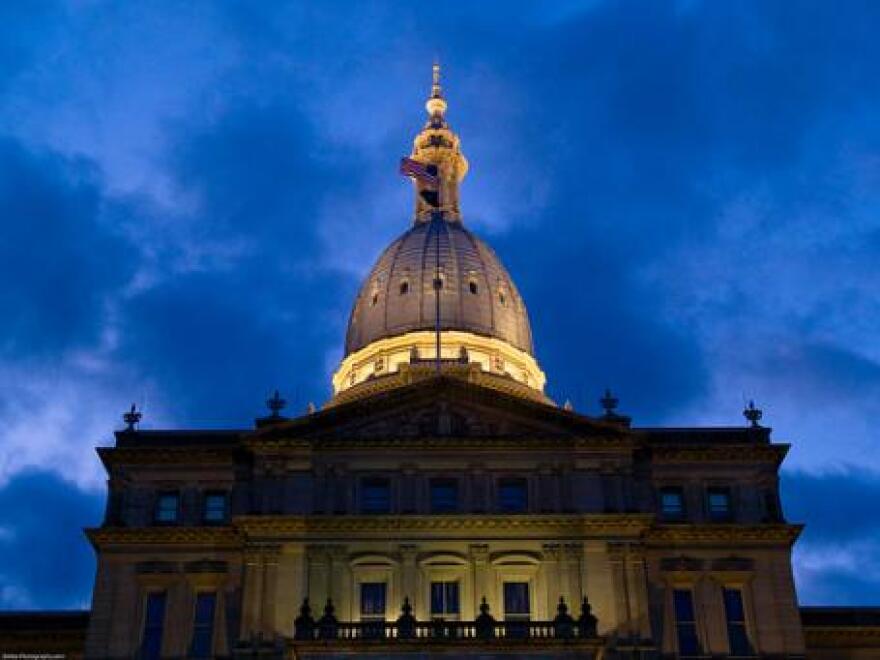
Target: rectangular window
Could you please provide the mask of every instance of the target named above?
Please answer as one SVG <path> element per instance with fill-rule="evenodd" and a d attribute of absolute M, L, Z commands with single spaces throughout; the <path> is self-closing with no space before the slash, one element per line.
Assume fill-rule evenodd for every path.
<path fill-rule="evenodd" d="M 734 656 L 747 656 L 752 654 L 746 628 L 745 615 L 742 593 L 739 589 L 730 589 L 724 588 L 723 595 L 730 654 Z"/>
<path fill-rule="evenodd" d="M 668 487 L 661 489 L 660 493 L 661 515 L 664 520 L 675 521 L 684 519 L 684 499 L 682 489 L 677 487 Z"/>
<path fill-rule="evenodd" d="M 221 523 L 226 522 L 228 514 L 228 498 L 226 493 L 218 492 L 206 493 L 204 500 L 204 521 L 207 523 Z"/>
<path fill-rule="evenodd" d="M 436 617 L 440 617 L 459 614 L 459 586 L 458 582 L 431 582 L 431 614 Z"/>
<path fill-rule="evenodd" d="M 731 520 L 732 515 L 730 491 L 726 488 L 710 488 L 707 495 L 708 501 L 708 511 L 710 520 L 717 522 L 723 522 Z"/>
<path fill-rule="evenodd" d="M 458 491 L 456 481 L 451 479 L 433 479 L 430 484 L 430 504 L 432 513 L 453 513 L 458 511 Z"/>
<path fill-rule="evenodd" d="M 505 620 L 528 620 L 530 616 L 530 609 L 529 586 L 529 582 L 505 582 L 503 586 L 504 590 L 504 612 Z"/>
<path fill-rule="evenodd" d="M 165 615 L 166 596 L 165 592 L 148 593 L 145 604 L 144 623 L 140 657 L 146 660 L 158 660 L 161 655 L 162 638 Z"/>
<path fill-rule="evenodd" d="M 374 583 L 361 583 L 360 588 L 360 607 L 361 619 L 365 621 L 382 621 L 385 619 L 386 605 L 386 583 L 382 582 L 376 582 Z"/>
<path fill-rule="evenodd" d="M 691 590 L 677 589 L 673 591 L 673 600 L 679 656 L 685 656 L 700 655 L 700 649 L 696 631 L 695 613 L 692 594 Z"/>
<path fill-rule="evenodd" d="M 363 480 L 362 486 L 361 509 L 362 513 L 390 513 L 390 484 L 388 479 L 384 478 L 371 478 Z"/>
<path fill-rule="evenodd" d="M 199 658 L 207 658 L 212 657 L 216 594 L 206 592 L 197 594 L 195 608 L 193 628 L 193 634 L 190 657 Z"/>
<path fill-rule="evenodd" d="M 178 521 L 179 513 L 179 495 L 173 492 L 159 493 L 156 501 L 155 520 L 158 523 L 174 523 Z"/>
<path fill-rule="evenodd" d="M 508 513 L 526 512 L 528 504 L 528 496 L 527 483 L 526 479 L 520 478 L 514 479 L 504 479 L 499 482 L 498 493 L 498 507 L 500 511 Z"/>

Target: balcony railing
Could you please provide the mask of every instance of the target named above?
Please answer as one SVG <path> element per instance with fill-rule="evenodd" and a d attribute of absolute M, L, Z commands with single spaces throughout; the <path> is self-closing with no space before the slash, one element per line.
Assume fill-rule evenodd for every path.
<path fill-rule="evenodd" d="M 304 601 L 294 626 L 294 641 L 412 640 L 439 641 L 506 640 L 597 639 L 597 621 L 586 598 L 582 600 L 580 617 L 576 620 L 568 613 L 568 607 L 561 597 L 558 605 L 556 618 L 549 621 L 496 621 L 490 613 L 490 609 L 484 597 L 480 606 L 480 614 L 472 621 L 447 621 L 440 619 L 419 622 L 412 614 L 412 608 L 407 597 L 401 609 L 401 615 L 394 621 L 340 622 L 336 617 L 332 601 L 328 600 L 322 617 L 316 621 L 312 616 L 308 600 Z"/>

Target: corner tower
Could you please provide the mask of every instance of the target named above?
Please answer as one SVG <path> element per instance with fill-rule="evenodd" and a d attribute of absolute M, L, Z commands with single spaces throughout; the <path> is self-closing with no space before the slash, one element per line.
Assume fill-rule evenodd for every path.
<path fill-rule="evenodd" d="M 361 286 L 352 310 L 346 336 L 344 358 L 334 374 L 332 404 L 441 373 L 547 402 L 543 392 L 546 378 L 534 357 L 531 332 L 526 306 L 513 281 L 493 250 L 463 226 L 458 189 L 468 170 L 468 163 L 461 151 L 460 140 L 446 121 L 447 104 L 442 92 L 439 65 L 434 65 L 432 91 L 426 103 L 428 120 L 414 141 L 411 156 L 405 159 L 401 171 L 412 178 L 415 196 L 413 225 L 384 251 Z"/>

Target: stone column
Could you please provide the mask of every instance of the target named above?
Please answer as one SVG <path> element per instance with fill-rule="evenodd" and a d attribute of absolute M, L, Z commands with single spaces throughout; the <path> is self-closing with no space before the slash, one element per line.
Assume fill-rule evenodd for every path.
<path fill-rule="evenodd" d="M 645 561 L 643 549 L 639 547 L 629 546 L 626 557 L 628 587 L 631 603 L 632 629 L 642 639 L 648 639 L 652 638 L 647 577 L 645 567 Z"/>
<path fill-rule="evenodd" d="M 353 609 L 355 605 L 353 601 L 356 596 L 352 592 L 352 580 L 351 571 L 348 561 L 348 550 L 346 546 L 338 545 L 328 546 L 329 562 L 329 574 L 328 579 L 329 593 L 336 607 L 337 616 L 343 620 L 353 621 Z M 320 606 L 323 607 L 323 601 Z"/>
<path fill-rule="evenodd" d="M 319 616 L 330 593 L 329 588 L 329 561 L 325 546 L 317 545 L 308 545 L 306 549 L 307 576 L 307 593 L 313 608 Z"/>
<path fill-rule="evenodd" d="M 563 545 L 562 552 L 562 559 L 560 575 L 560 594 L 568 605 L 571 613 L 579 613 L 579 604 L 582 592 L 581 562 L 583 555 L 583 544 L 572 543 Z"/>
<path fill-rule="evenodd" d="M 625 637 L 631 636 L 635 633 L 632 616 L 632 610 L 631 597 L 626 572 L 626 549 L 624 543 L 608 543 L 608 557 L 611 570 L 611 577 L 613 586 L 615 618 L 618 623 L 617 628 L 618 634 Z"/>
<path fill-rule="evenodd" d="M 257 546 L 249 545 L 244 548 L 243 555 L 244 566 L 241 611 L 241 624 L 240 639 L 246 639 L 258 632 L 262 617 L 261 613 L 263 582 L 262 557 L 261 549 Z"/>
<path fill-rule="evenodd" d="M 494 593 L 489 593 L 490 589 L 488 582 L 488 546 L 483 544 L 475 544 L 469 546 L 470 555 L 473 567 L 474 575 L 474 611 L 478 613 L 481 600 L 485 596 L 489 605 L 494 607 Z"/>
<path fill-rule="evenodd" d="M 282 633 L 276 628 L 275 614 L 278 573 L 278 565 L 280 550 L 280 545 L 268 545 L 263 547 L 263 579 L 261 613 L 261 629 L 267 637 L 277 632 Z"/>
<path fill-rule="evenodd" d="M 300 544 L 285 544 L 278 558 L 277 585 L 275 596 L 275 628 L 285 634 L 292 634 L 294 620 L 299 613 L 299 609 L 308 594 L 307 589 L 308 581 L 306 573 L 305 556 L 303 548 Z M 314 616 L 315 609 L 324 603 L 312 603 Z"/>
<path fill-rule="evenodd" d="M 426 613 L 421 612 L 421 599 L 419 598 L 418 575 L 416 562 L 417 546 L 413 545 L 399 545 L 399 551 L 402 559 L 400 603 L 395 603 L 389 604 L 393 607 L 400 608 L 402 604 L 403 598 L 408 597 L 414 609 L 414 615 L 418 618 L 424 617 Z"/>
<path fill-rule="evenodd" d="M 560 568 L 561 550 L 559 544 L 544 544 L 542 548 L 543 552 L 543 557 L 542 568 L 544 576 L 544 583 L 546 594 L 545 606 L 546 610 L 546 618 L 552 619 L 555 614 L 559 598 L 561 594 L 560 581 Z M 539 617 L 541 613 L 537 613 Z"/>

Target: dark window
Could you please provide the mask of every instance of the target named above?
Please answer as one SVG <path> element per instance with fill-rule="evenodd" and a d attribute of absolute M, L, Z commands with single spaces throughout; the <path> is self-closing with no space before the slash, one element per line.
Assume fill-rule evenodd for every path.
<path fill-rule="evenodd" d="M 517 478 L 519 479 L 504 479 L 499 482 L 498 493 L 498 503 L 500 511 L 509 513 L 526 512 L 528 503 L 527 484 L 525 479 Z"/>
<path fill-rule="evenodd" d="M 432 513 L 452 513 L 458 511 L 458 500 L 457 483 L 451 479 L 433 479 L 430 484 L 430 504 Z"/>
<path fill-rule="evenodd" d="M 371 306 L 375 306 L 377 304 L 379 296 L 378 293 L 374 293 L 372 296 L 371 302 Z"/>
<path fill-rule="evenodd" d="M 144 625 L 140 657 L 146 660 L 159 660 L 161 653 L 162 639 L 165 614 L 166 595 L 164 591 L 147 594 L 145 606 Z"/>
<path fill-rule="evenodd" d="M 360 597 L 360 611 L 362 620 L 384 620 L 386 608 L 386 583 L 382 582 L 374 583 L 362 583 L 360 586 L 361 590 Z"/>
<path fill-rule="evenodd" d="M 204 521 L 208 523 L 219 523 L 227 521 L 228 509 L 228 498 L 226 493 L 216 492 L 212 493 L 206 493 L 204 501 Z"/>
<path fill-rule="evenodd" d="M 459 615 L 459 587 L 458 582 L 431 582 L 431 614 L 434 616 L 455 615 Z"/>
<path fill-rule="evenodd" d="M 478 292 L 478 285 L 476 281 L 470 281 L 469 283 L 469 287 L 470 293 L 476 295 Z"/>
<path fill-rule="evenodd" d="M 435 277 L 433 280 L 433 286 L 434 290 L 439 290 L 443 288 L 443 281 L 442 274 L 441 276 Z"/>
<path fill-rule="evenodd" d="M 499 291 L 498 293 L 498 297 L 499 301 L 502 306 L 506 304 L 506 299 L 505 295 L 503 291 Z"/>
<path fill-rule="evenodd" d="M 707 495 L 708 501 L 708 509 L 710 520 L 718 522 L 729 521 L 732 516 L 730 491 L 725 488 L 710 488 Z"/>
<path fill-rule="evenodd" d="M 673 593 L 673 599 L 679 655 L 686 656 L 699 655 L 700 651 L 697 635 L 692 592 L 688 590 L 676 589 Z"/>
<path fill-rule="evenodd" d="M 409 284 L 407 281 L 403 281 L 400 285 L 399 290 L 400 294 L 403 295 L 407 294 L 409 290 Z"/>
<path fill-rule="evenodd" d="M 384 478 L 365 479 L 362 483 L 362 488 L 361 509 L 363 513 L 386 513 L 390 512 L 390 487 L 389 480 Z"/>
<path fill-rule="evenodd" d="M 190 656 L 197 658 L 209 658 L 212 654 L 216 597 L 214 593 L 199 593 L 196 598 L 193 628 L 193 635 Z"/>
<path fill-rule="evenodd" d="M 745 616 L 742 592 L 736 589 L 728 589 L 724 588 L 723 593 L 730 654 L 734 656 L 747 656 L 752 654 L 746 630 Z"/>
<path fill-rule="evenodd" d="M 503 586 L 504 588 L 504 611 L 505 619 L 510 620 L 521 620 L 529 618 L 530 612 L 529 586 L 528 582 L 505 582 Z"/>
<path fill-rule="evenodd" d="M 663 518 L 667 520 L 680 520 L 684 518 L 684 501 L 682 489 L 675 487 L 663 488 L 660 493 L 661 513 Z"/>
<path fill-rule="evenodd" d="M 177 522 L 179 514 L 179 497 L 177 493 L 160 493 L 156 501 L 155 520 L 159 523 L 173 523 Z"/>

